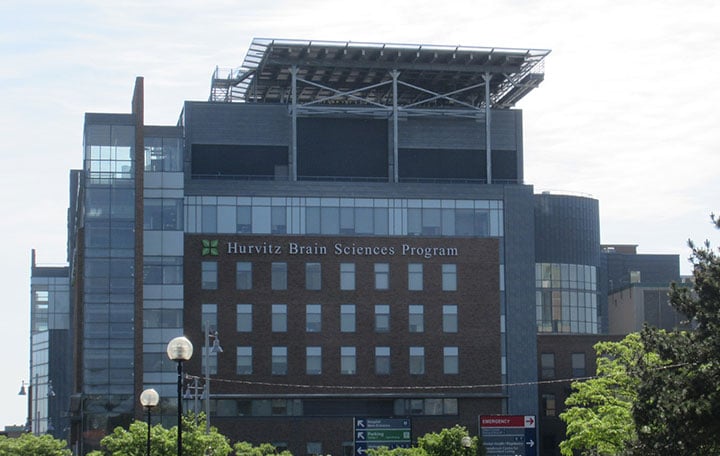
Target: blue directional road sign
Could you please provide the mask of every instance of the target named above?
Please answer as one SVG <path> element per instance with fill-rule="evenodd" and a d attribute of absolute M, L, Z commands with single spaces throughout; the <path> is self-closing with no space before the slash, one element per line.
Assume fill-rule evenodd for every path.
<path fill-rule="evenodd" d="M 354 421 L 354 432 L 355 456 L 365 456 L 368 448 L 374 448 L 383 446 L 391 449 L 399 447 L 410 447 L 412 443 L 411 420 L 408 418 L 388 418 L 356 417 Z"/>

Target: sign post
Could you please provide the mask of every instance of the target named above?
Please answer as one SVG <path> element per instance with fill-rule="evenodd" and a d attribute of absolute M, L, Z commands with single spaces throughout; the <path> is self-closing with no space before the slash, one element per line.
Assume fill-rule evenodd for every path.
<path fill-rule="evenodd" d="M 480 427 L 483 440 L 488 456 L 502 455 L 507 456 L 537 456 L 537 429 L 535 416 L 529 415 L 482 415 L 480 419 Z"/>
<path fill-rule="evenodd" d="M 354 436 L 355 456 L 365 456 L 368 448 L 374 448 L 383 446 L 391 449 L 399 447 L 409 448 L 412 444 L 411 435 L 411 420 L 408 418 L 379 418 L 357 417 L 354 420 Z"/>

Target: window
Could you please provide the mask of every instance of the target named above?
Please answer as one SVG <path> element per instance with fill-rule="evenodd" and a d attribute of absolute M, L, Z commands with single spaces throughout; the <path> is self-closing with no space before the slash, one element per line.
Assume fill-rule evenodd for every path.
<path fill-rule="evenodd" d="M 442 291 L 457 291 L 457 268 L 455 264 L 442 264 Z"/>
<path fill-rule="evenodd" d="M 555 358 L 553 353 L 541 353 L 541 379 L 551 379 L 555 378 Z"/>
<path fill-rule="evenodd" d="M 205 290 L 214 290 L 218 288 L 218 277 L 217 262 L 213 261 L 203 261 L 201 265 L 201 288 Z"/>
<path fill-rule="evenodd" d="M 281 262 L 273 262 L 271 268 L 271 286 L 272 290 L 287 290 L 287 263 Z"/>
<path fill-rule="evenodd" d="M 458 347 L 443 347 L 443 374 L 459 374 L 459 358 Z"/>
<path fill-rule="evenodd" d="M 420 263 L 409 263 L 408 266 L 408 290 L 413 291 L 421 291 L 423 288 L 423 265 Z"/>
<path fill-rule="evenodd" d="M 307 442 L 306 445 L 306 454 L 310 456 L 320 456 L 323 454 L 322 447 L 322 443 L 320 442 Z"/>
<path fill-rule="evenodd" d="M 442 320 L 443 332 L 450 333 L 456 333 L 458 330 L 458 312 L 457 305 L 443 305 L 443 315 Z"/>
<path fill-rule="evenodd" d="M 271 230 L 272 234 L 284 234 L 287 232 L 286 213 L 286 207 L 271 207 Z"/>
<path fill-rule="evenodd" d="M 340 328 L 341 332 L 355 332 L 356 320 L 356 310 L 355 305 L 351 304 L 342 304 L 341 307 L 341 315 Z"/>
<path fill-rule="evenodd" d="M 424 347 L 410 347 L 409 350 L 410 355 L 410 359 L 409 370 L 411 375 L 421 375 L 425 373 Z"/>
<path fill-rule="evenodd" d="M 206 323 L 210 331 L 215 331 L 217 328 L 217 304 L 202 304 L 201 309 L 201 327 L 204 333 L 206 327 Z"/>
<path fill-rule="evenodd" d="M 378 375 L 390 375 L 390 347 L 383 347 L 375 347 L 375 373 Z"/>
<path fill-rule="evenodd" d="M 341 290 L 355 290 L 355 263 L 340 263 L 340 286 Z"/>
<path fill-rule="evenodd" d="M 385 304 L 375 305 L 375 332 L 390 332 L 390 306 Z"/>
<path fill-rule="evenodd" d="M 237 347 L 237 371 L 238 375 L 248 375 L 252 374 L 252 347 Z"/>
<path fill-rule="evenodd" d="M 424 332 L 424 309 L 423 305 L 409 305 L 409 332 L 414 333 Z"/>
<path fill-rule="evenodd" d="M 377 263 L 374 265 L 375 283 L 375 289 L 380 290 L 385 290 L 389 289 L 389 263 Z"/>
<path fill-rule="evenodd" d="M 252 289 L 252 263 L 248 262 L 236 262 L 236 289 L 241 290 L 248 290 Z"/>
<path fill-rule="evenodd" d="M 322 348 L 315 346 L 307 346 L 306 349 L 306 373 L 309 375 L 320 375 L 322 372 Z"/>
<path fill-rule="evenodd" d="M 321 304 L 307 304 L 306 307 L 306 332 L 320 332 L 322 328 L 322 323 Z"/>
<path fill-rule="evenodd" d="M 236 306 L 237 318 L 237 332 L 252 332 L 252 304 L 239 304 Z"/>
<path fill-rule="evenodd" d="M 236 209 L 236 225 L 237 233 L 252 233 L 252 208 L 249 206 L 238 206 Z"/>
<path fill-rule="evenodd" d="M 271 361 L 272 367 L 272 375 L 287 375 L 287 347 L 283 346 L 273 346 L 272 349 L 272 357 Z"/>
<path fill-rule="evenodd" d="M 344 346 L 345 347 L 341 347 L 341 374 L 346 375 L 354 375 L 356 372 L 356 348 Z"/>
<path fill-rule="evenodd" d="M 273 304 L 271 308 L 272 308 L 272 320 L 271 324 L 273 332 L 287 332 L 287 305 L 283 304 Z"/>
<path fill-rule="evenodd" d="M 306 289 L 311 290 L 321 290 L 321 263 L 306 263 Z"/>
<path fill-rule="evenodd" d="M 556 402 L 554 394 L 542 394 L 542 412 L 544 416 L 556 416 Z"/>
<path fill-rule="evenodd" d="M 572 369 L 572 373 L 573 377 L 584 377 L 586 374 L 586 360 L 585 353 L 572 353 L 571 357 Z"/>

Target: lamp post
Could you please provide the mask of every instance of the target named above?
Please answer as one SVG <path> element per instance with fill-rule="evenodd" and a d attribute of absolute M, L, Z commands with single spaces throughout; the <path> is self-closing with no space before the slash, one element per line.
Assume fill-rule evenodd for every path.
<path fill-rule="evenodd" d="M 28 382 L 28 389 L 30 394 L 28 407 L 29 413 L 28 422 L 26 426 L 28 431 L 36 435 L 40 434 L 39 417 L 40 413 L 38 407 L 38 389 L 39 375 L 36 373 L 34 377 L 34 382 Z M 18 394 L 23 396 L 26 395 L 25 383 L 23 379 L 21 388 Z M 48 396 L 54 396 L 55 394 L 50 385 L 50 389 L 48 391 Z"/>
<path fill-rule="evenodd" d="M 207 320 L 205 323 L 205 393 L 206 397 L 205 404 L 206 426 L 206 434 L 210 434 L 210 362 L 209 364 L 210 357 L 209 355 L 211 351 L 214 353 L 219 353 L 223 352 L 219 342 L 218 332 L 216 331 L 211 336 L 209 328 L 209 323 Z M 209 343 L 210 337 L 213 337 L 213 344 L 211 349 Z"/>
<path fill-rule="evenodd" d="M 472 446 L 472 438 L 468 436 L 463 436 L 460 442 L 464 450 L 465 455 L 468 455 Z"/>
<path fill-rule="evenodd" d="M 178 432 L 177 439 L 177 455 L 182 456 L 182 382 L 183 378 L 182 373 L 182 362 L 190 359 L 193 352 L 193 347 L 191 342 L 184 336 L 180 336 L 173 339 L 168 343 L 167 350 L 167 354 L 170 360 L 177 362 L 178 366 L 177 369 L 178 374 L 177 387 Z"/>
<path fill-rule="evenodd" d="M 147 424 L 148 428 L 147 433 L 147 456 L 150 456 L 151 446 L 151 409 L 158 405 L 159 401 L 159 395 L 155 389 L 150 388 L 143 391 L 140 396 L 140 402 L 142 406 L 146 408 L 147 412 Z"/>

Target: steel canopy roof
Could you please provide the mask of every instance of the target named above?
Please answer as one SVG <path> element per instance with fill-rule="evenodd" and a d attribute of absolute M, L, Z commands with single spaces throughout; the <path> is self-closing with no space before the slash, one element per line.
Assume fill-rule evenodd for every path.
<path fill-rule="evenodd" d="M 482 106 L 485 98 L 485 78 L 490 75 L 490 100 L 492 108 L 509 108 L 543 81 L 544 76 L 543 59 L 549 54 L 550 50 L 399 44 L 289 40 L 256 38 L 252 42 L 241 68 L 230 70 L 216 70 L 210 99 L 214 101 L 234 101 L 254 103 L 290 103 L 292 94 L 292 70 L 296 71 L 296 102 L 300 104 L 312 103 L 327 104 L 374 104 L 388 106 L 393 104 L 392 72 L 397 71 L 397 105 L 402 106 L 423 103 L 425 107 Z"/>

